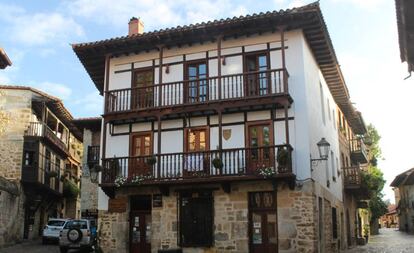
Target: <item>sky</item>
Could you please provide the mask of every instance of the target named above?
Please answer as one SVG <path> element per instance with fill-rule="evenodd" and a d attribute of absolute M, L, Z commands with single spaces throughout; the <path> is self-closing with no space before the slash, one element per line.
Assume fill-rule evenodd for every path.
<path fill-rule="evenodd" d="M 199 0 L 195 1 L 181 0 L 63 0 L 44 0 L 40 1 L 26 0 L 0 0 L 0 47 L 4 48 L 14 64 L 5 70 L 0 71 L 0 84 L 22 85 L 35 87 L 61 98 L 74 117 L 96 116 L 102 114 L 102 99 L 84 68 L 72 50 L 70 43 L 86 42 L 126 35 L 128 30 L 127 23 L 132 16 L 141 17 L 144 22 L 146 31 L 254 13 L 290 8 L 313 2 L 308 0 L 243 0 Z M 408 74 L 405 66 L 400 60 L 394 0 L 321 0 L 320 5 L 353 102 L 364 118 L 367 124 L 372 123 L 377 129 L 382 137 L 380 144 L 385 158 L 378 163 L 387 181 L 384 191 L 387 198 L 394 202 L 394 195 L 389 185 L 396 175 L 414 166 L 414 132 L 412 128 L 414 124 L 413 110 L 414 106 L 414 76 L 404 81 Z"/>

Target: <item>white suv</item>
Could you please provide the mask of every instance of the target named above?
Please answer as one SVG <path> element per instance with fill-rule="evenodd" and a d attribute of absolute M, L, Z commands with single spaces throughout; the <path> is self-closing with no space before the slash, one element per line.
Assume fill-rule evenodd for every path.
<path fill-rule="evenodd" d="M 95 243 L 96 239 L 95 237 L 91 232 L 91 225 L 89 220 L 83 219 L 77 220 L 68 220 L 60 233 L 59 241 L 60 253 L 66 253 L 70 249 L 77 249 L 90 251 L 94 250 Z"/>
<path fill-rule="evenodd" d="M 55 241 L 57 242 L 59 240 L 60 232 L 63 228 L 67 221 L 67 219 L 65 219 L 51 218 L 50 220 L 49 218 L 47 225 L 44 227 L 42 235 L 42 243 L 45 244 L 49 242 L 50 241 Z"/>

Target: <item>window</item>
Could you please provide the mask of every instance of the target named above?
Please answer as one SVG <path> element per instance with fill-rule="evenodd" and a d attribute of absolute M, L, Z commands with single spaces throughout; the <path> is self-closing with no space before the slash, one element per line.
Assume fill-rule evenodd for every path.
<path fill-rule="evenodd" d="M 330 151 L 331 167 L 332 173 L 332 177 L 333 181 L 336 181 L 336 172 L 335 163 L 335 159 L 333 151 Z"/>
<path fill-rule="evenodd" d="M 320 96 L 321 104 L 322 120 L 324 124 L 326 124 L 325 113 L 324 97 L 324 95 L 322 85 L 323 84 L 319 83 L 320 87 Z"/>
<path fill-rule="evenodd" d="M 208 88 L 207 83 L 207 66 L 206 62 L 202 61 L 202 62 L 191 63 L 187 65 L 186 72 L 186 78 L 188 81 L 187 98 L 188 102 L 192 103 L 201 102 L 206 102 L 208 93 L 207 88 Z"/>
<path fill-rule="evenodd" d="M 211 191 L 204 191 L 200 192 L 182 192 L 180 195 L 180 211 L 180 219 L 179 223 L 180 241 L 181 246 L 188 247 L 207 247 L 212 245 L 213 241 L 213 197 Z"/>
<path fill-rule="evenodd" d="M 267 54 L 248 54 L 245 59 L 245 71 L 251 73 L 247 75 L 247 94 L 250 96 L 264 95 L 269 94 L 270 90 L 268 79 L 268 73 L 264 71 L 269 70 L 268 58 Z"/>
<path fill-rule="evenodd" d="M 337 213 L 336 208 L 332 207 L 332 231 L 333 239 L 337 239 L 338 238 L 338 234 L 337 217 Z"/>
<path fill-rule="evenodd" d="M 25 151 L 24 154 L 24 165 L 27 166 L 32 166 L 34 161 L 34 152 L 32 151 Z"/>

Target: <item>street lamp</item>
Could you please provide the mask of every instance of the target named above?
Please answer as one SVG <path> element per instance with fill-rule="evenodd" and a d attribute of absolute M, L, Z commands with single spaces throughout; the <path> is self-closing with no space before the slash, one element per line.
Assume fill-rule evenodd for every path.
<path fill-rule="evenodd" d="M 327 142 L 325 138 L 322 138 L 317 144 L 318 149 L 320 158 L 314 158 L 314 160 L 311 156 L 310 159 L 312 166 L 314 166 L 319 162 L 326 161 L 328 158 L 330 150 L 330 146 L 329 142 Z M 310 169 L 313 171 L 313 168 Z"/>
<path fill-rule="evenodd" d="M 93 166 L 90 169 L 90 179 L 92 183 L 98 183 L 99 172 L 103 169 L 102 168 L 100 165 L 97 164 Z"/>

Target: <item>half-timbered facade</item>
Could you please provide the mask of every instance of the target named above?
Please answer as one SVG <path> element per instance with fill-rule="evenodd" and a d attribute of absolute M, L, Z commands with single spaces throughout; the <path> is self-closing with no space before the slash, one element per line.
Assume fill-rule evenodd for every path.
<path fill-rule="evenodd" d="M 68 218 L 78 218 L 80 214 L 80 198 L 78 197 L 80 185 L 82 150 L 82 137 L 78 129 L 71 123 L 72 117 L 59 99 L 33 88 L 21 86 L 8 86 L 0 85 L 0 111 L 3 116 L 1 124 L 0 145 L 0 175 L 10 180 L 18 183 L 18 188 L 22 193 L 20 199 L 16 199 L 13 205 L 17 205 L 17 209 L 7 209 L 12 211 L 6 216 L 1 217 L 2 227 L 7 229 L 5 237 L 15 242 L 24 239 L 31 239 L 41 236 L 42 231 L 49 218 L 63 217 Z"/>
<path fill-rule="evenodd" d="M 318 3 L 314 3 L 303 7 L 193 25 L 143 33 L 141 20 L 133 18 L 129 23 L 131 34 L 124 37 L 89 43 L 73 44 L 74 50 L 104 98 L 101 150 L 102 166 L 98 207 L 102 249 L 107 252 L 156 252 L 161 249 L 181 249 L 185 252 L 334 252 L 340 248 L 342 235 L 345 231 L 343 212 L 342 178 L 339 174 L 339 145 L 335 111 L 338 106 L 351 119 L 355 119 L 355 111 L 349 100 L 349 96 Z M 323 137 L 330 143 L 329 159 L 315 162 L 319 155 L 317 144 Z M 356 126 L 361 122 L 351 121 Z"/>

